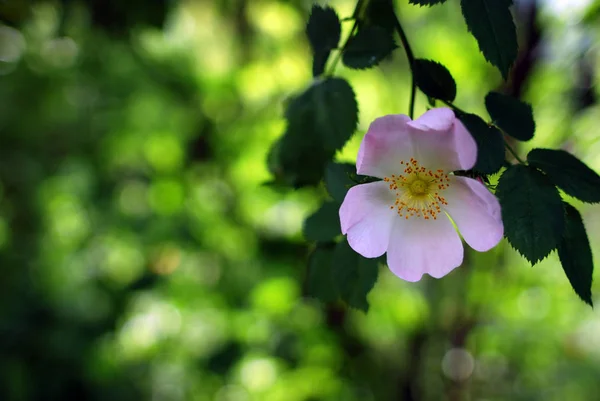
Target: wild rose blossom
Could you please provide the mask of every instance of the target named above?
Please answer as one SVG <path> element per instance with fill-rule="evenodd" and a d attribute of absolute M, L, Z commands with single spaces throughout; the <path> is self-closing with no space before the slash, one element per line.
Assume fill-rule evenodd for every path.
<path fill-rule="evenodd" d="M 450 108 L 438 108 L 430 110 L 414 121 L 404 115 L 390 115 L 379 118 L 372 122 L 361 144 L 357 159 L 357 174 L 379 177 L 383 180 L 352 187 L 348 192 L 339 211 L 342 233 L 347 235 L 348 244 L 358 253 L 367 258 L 376 258 L 387 252 L 387 264 L 394 274 L 407 281 L 419 281 L 424 273 L 440 278 L 462 264 L 464 251 L 461 240 L 452 222 L 453 221 L 467 244 L 477 251 L 486 251 L 497 245 L 504 235 L 499 201 L 482 183 L 474 179 L 453 175 L 452 171 L 469 170 L 475 165 L 477 154 L 476 142 Z"/>

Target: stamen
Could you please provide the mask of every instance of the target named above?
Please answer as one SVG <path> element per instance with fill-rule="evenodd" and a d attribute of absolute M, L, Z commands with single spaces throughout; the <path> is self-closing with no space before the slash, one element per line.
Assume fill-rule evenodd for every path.
<path fill-rule="evenodd" d="M 416 159 L 412 158 L 408 162 L 400 161 L 400 165 L 405 167 L 402 174 L 397 175 L 393 174 L 389 177 L 385 177 L 384 181 L 389 183 L 389 189 L 395 193 L 396 197 L 394 204 L 390 206 L 390 209 L 396 209 L 399 216 L 408 219 L 415 216 L 426 220 L 437 219 L 438 214 L 442 213 L 442 206 L 448 205 L 447 201 L 440 193 L 449 187 L 450 180 L 448 175 L 441 168 L 434 171 L 420 165 Z"/>

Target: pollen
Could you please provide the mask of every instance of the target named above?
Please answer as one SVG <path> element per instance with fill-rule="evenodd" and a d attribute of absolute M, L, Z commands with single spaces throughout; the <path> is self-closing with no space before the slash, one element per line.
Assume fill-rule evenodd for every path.
<path fill-rule="evenodd" d="M 417 218 L 422 218 L 426 220 L 436 220 L 439 214 L 442 213 L 442 207 L 448 204 L 442 193 L 449 187 L 450 181 L 449 176 L 442 170 L 432 170 L 420 165 L 416 159 L 412 158 L 407 162 L 403 160 L 400 163 L 402 173 L 397 175 L 393 174 L 389 177 L 385 177 L 383 180 L 389 184 L 389 189 L 395 193 L 396 198 L 394 204 L 390 206 L 390 209 L 395 209 L 398 215 L 404 219 Z"/>

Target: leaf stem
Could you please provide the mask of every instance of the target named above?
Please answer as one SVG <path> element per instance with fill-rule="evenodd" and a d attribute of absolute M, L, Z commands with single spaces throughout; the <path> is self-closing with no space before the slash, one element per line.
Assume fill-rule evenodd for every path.
<path fill-rule="evenodd" d="M 506 148 L 513 156 L 519 163 L 525 165 L 526 163 L 522 160 L 511 146 L 504 139 L 504 144 Z"/>
<path fill-rule="evenodd" d="M 414 109 L 416 94 L 416 87 L 417 89 L 414 67 L 414 55 L 410 46 L 408 39 L 398 18 L 394 12 L 394 22 L 395 28 L 399 36 L 406 54 L 409 64 L 411 72 L 411 91 L 409 107 L 409 117 L 413 120 L 414 113 Z"/>
<path fill-rule="evenodd" d="M 354 20 L 353 25 L 349 35 L 346 38 L 343 45 L 336 53 L 335 57 L 325 72 L 325 76 L 331 76 L 333 75 L 338 64 L 350 38 L 354 35 L 358 26 L 359 21 L 363 14 L 370 0 L 357 0 L 355 8 L 353 12 L 352 17 L 346 18 L 343 20 Z"/>

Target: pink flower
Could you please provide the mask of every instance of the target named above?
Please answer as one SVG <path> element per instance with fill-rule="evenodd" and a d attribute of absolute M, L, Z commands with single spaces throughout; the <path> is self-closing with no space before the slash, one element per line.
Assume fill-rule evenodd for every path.
<path fill-rule="evenodd" d="M 357 173 L 384 179 L 380 181 L 354 186 L 349 190 L 339 211 L 342 231 L 351 247 L 365 258 L 376 258 L 387 252 L 387 264 L 394 274 L 407 281 L 419 281 L 424 272 L 438 279 L 463 263 L 463 248 L 461 240 L 450 219 L 454 222 L 467 244 L 477 251 L 486 251 L 497 245 L 504 235 L 499 201 L 482 183 L 474 179 L 453 175 L 452 171 L 471 169 L 476 163 L 477 147 L 472 136 L 449 108 L 439 108 L 430 110 L 414 121 L 404 115 L 389 115 L 376 119 L 370 126 L 361 144 L 357 159 Z"/>

